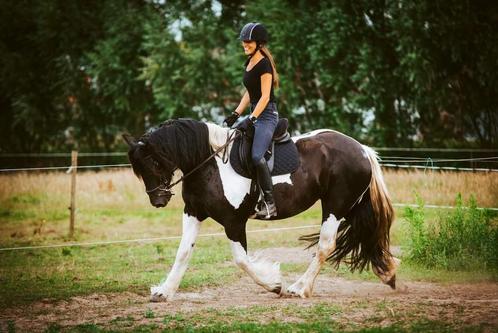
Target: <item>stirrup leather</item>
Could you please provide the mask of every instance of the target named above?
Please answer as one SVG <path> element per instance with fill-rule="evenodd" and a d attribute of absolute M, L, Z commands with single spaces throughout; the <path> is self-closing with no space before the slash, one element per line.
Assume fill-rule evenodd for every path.
<path fill-rule="evenodd" d="M 258 203 L 257 208 L 258 210 L 255 215 L 257 217 L 261 219 L 269 219 L 273 217 L 277 216 L 277 212 L 276 207 L 274 202 L 267 203 L 265 200 L 261 199 Z"/>

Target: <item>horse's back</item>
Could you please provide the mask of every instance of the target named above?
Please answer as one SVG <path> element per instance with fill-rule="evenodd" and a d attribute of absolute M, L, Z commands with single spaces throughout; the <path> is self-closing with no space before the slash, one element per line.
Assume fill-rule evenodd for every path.
<path fill-rule="evenodd" d="M 350 169 L 358 169 L 358 171 L 365 171 L 369 173 L 371 168 L 367 153 L 363 145 L 356 140 L 342 133 L 332 130 L 325 129 L 318 130 L 299 136 L 293 138 L 301 155 L 320 154 L 325 158 L 324 162 L 329 163 L 333 163 L 339 166 L 345 166 Z"/>
<path fill-rule="evenodd" d="M 372 170 L 368 155 L 363 145 L 354 139 L 346 135 L 336 131 L 330 130 L 322 130 L 320 131 L 315 131 L 303 136 L 294 138 L 300 154 L 302 169 L 304 173 L 312 173 L 317 180 L 323 196 L 322 199 L 331 200 L 337 203 L 344 203 L 344 206 L 337 210 L 342 212 L 350 206 L 369 186 L 372 174 Z"/>

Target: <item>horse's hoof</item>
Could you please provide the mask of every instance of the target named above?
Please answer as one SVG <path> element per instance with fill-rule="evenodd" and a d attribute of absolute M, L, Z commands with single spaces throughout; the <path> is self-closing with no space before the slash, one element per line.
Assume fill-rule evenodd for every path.
<path fill-rule="evenodd" d="M 271 292 L 275 293 L 280 295 L 282 290 L 282 286 L 280 285 L 276 287 L 271 290 Z"/>
<path fill-rule="evenodd" d="M 393 290 L 396 289 L 396 275 L 393 275 L 389 281 L 387 282 L 385 283 L 390 286 Z"/>
<path fill-rule="evenodd" d="M 292 297 L 306 298 L 308 298 L 311 296 L 307 293 L 303 292 L 287 291 L 287 295 L 288 295 Z"/>
<path fill-rule="evenodd" d="M 304 287 L 299 288 L 293 285 L 292 285 L 288 288 L 287 289 L 287 293 L 285 294 L 295 297 L 306 298 L 311 297 L 311 292 L 307 291 Z"/>
<path fill-rule="evenodd" d="M 167 301 L 172 299 L 172 297 L 170 296 L 165 295 L 161 293 L 153 293 L 155 294 L 151 294 L 150 298 L 150 302 L 167 302 Z"/>
<path fill-rule="evenodd" d="M 159 290 L 152 290 L 152 293 L 151 291 L 150 295 L 149 301 L 156 303 L 163 302 L 171 301 L 173 299 L 173 295 Z"/>
<path fill-rule="evenodd" d="M 166 302 L 167 300 L 168 299 L 161 294 L 152 294 L 150 297 L 150 302 Z"/>

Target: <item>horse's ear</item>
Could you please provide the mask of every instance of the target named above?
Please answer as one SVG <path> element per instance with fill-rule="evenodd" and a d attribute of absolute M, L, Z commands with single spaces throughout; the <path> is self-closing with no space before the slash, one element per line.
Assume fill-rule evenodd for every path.
<path fill-rule="evenodd" d="M 123 138 L 130 147 L 137 145 L 137 142 L 135 138 L 129 134 L 128 133 L 124 133 L 122 136 Z"/>

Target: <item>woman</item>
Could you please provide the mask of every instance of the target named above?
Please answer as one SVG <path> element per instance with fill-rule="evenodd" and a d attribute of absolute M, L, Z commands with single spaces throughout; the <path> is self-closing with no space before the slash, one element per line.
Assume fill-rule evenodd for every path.
<path fill-rule="evenodd" d="M 242 28 L 239 38 L 242 42 L 244 53 L 249 56 L 245 66 L 243 81 L 246 90 L 238 106 L 231 116 L 227 117 L 224 122 L 230 127 L 234 124 L 250 103 L 251 109 L 251 114 L 239 127 L 246 129 L 250 126 L 254 126 L 254 137 L 251 155 L 253 164 L 256 170 L 258 183 L 262 191 L 263 199 L 258 205 L 257 217 L 261 219 L 269 219 L 277 215 L 277 211 L 273 197 L 273 184 L 268 166 L 264 156 L 271 142 L 278 120 L 278 114 L 274 94 L 274 87 L 278 87 L 278 74 L 271 54 L 266 46 L 268 35 L 266 28 L 261 23 L 248 23 Z"/>

